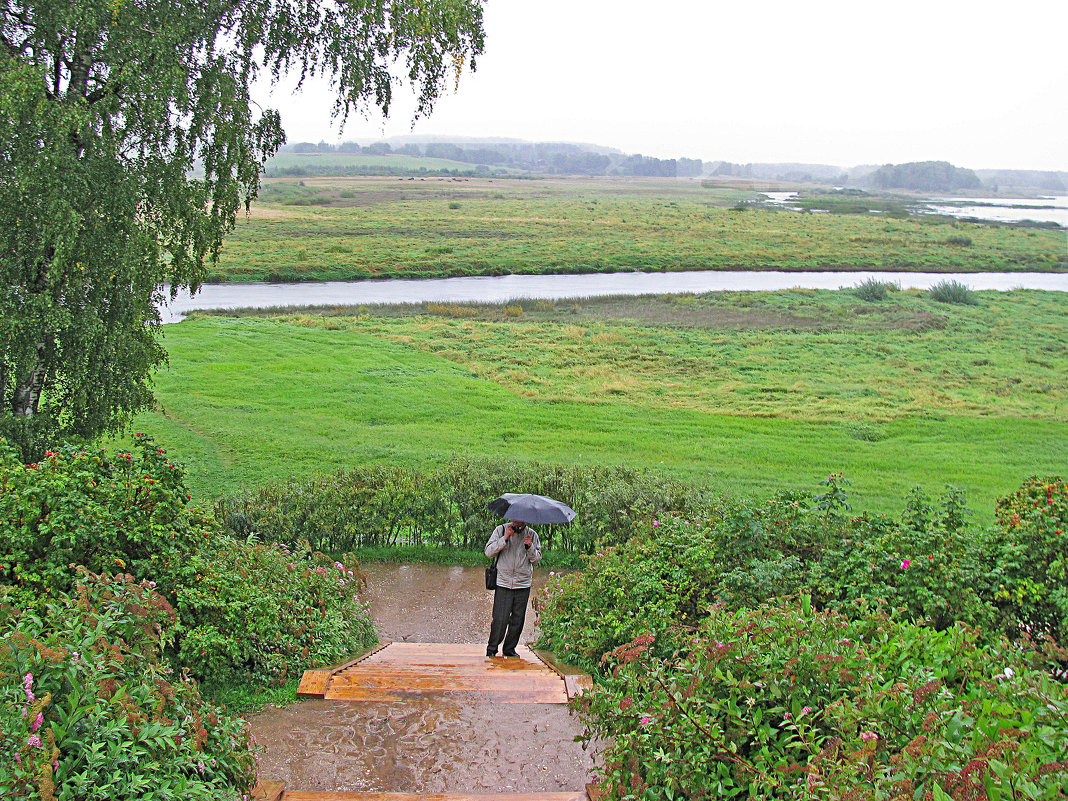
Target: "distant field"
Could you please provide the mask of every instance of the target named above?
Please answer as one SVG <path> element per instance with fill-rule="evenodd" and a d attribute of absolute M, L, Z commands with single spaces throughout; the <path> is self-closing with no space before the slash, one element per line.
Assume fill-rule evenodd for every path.
<path fill-rule="evenodd" d="M 221 261 L 208 280 L 243 281 L 347 280 L 374 277 L 431 277 L 517 273 L 565 273 L 631 270 L 759 269 L 797 270 L 1048 271 L 1066 269 L 1065 232 L 961 222 L 942 217 L 881 214 L 824 214 L 755 207 L 745 202 L 758 196 L 739 188 L 708 187 L 688 180 L 591 178 L 583 179 L 329 177 L 266 180 L 261 198 L 225 242 Z"/>
<path fill-rule="evenodd" d="M 291 476 L 372 463 L 437 464 L 458 453 L 587 464 L 624 464 L 660 469 L 734 494 L 758 496 L 783 488 L 811 489 L 826 473 L 842 469 L 852 481 L 859 509 L 892 510 L 915 483 L 935 493 L 948 483 L 967 489 L 973 509 L 988 518 L 996 496 L 1013 490 L 1028 473 L 1068 472 L 1068 298 L 1054 292 L 979 293 L 979 306 L 938 305 L 917 291 L 896 293 L 880 304 L 863 303 L 849 292 L 794 292 L 523 303 L 504 307 L 436 305 L 278 318 L 205 317 L 165 328 L 171 365 L 156 377 L 162 413 L 144 414 L 135 425 L 154 434 L 191 470 L 191 483 L 201 498 Z"/>

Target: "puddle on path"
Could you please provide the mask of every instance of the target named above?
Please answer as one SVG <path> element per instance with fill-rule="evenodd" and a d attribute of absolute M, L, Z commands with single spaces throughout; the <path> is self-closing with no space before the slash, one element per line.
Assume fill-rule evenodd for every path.
<path fill-rule="evenodd" d="M 405 703 L 353 703 L 317 700 L 301 701 L 284 709 L 270 708 L 250 718 L 258 744 L 266 747 L 260 758 L 260 780 L 279 779 L 292 789 L 323 791 L 434 792 L 556 792 L 583 789 L 593 759 L 574 740 L 583 727 L 563 705 L 501 704 L 443 698 Z M 362 566 L 369 580 L 365 596 L 382 631 L 382 639 L 398 642 L 484 642 L 488 633 L 493 594 L 484 589 L 484 569 L 420 564 L 367 564 Z M 529 611 L 523 641 L 532 639 L 533 613 Z M 536 571 L 535 588 L 545 585 L 547 571 Z"/>
<path fill-rule="evenodd" d="M 364 597 L 371 605 L 373 613 L 380 626 L 382 639 L 388 641 L 458 643 L 485 642 L 488 638 L 494 594 L 484 588 L 484 568 L 417 564 L 364 563 L 361 568 L 367 576 L 368 584 Z M 526 643 L 533 639 L 533 614 L 528 605 L 527 619 L 521 642 Z M 533 594 L 549 580 L 547 571 L 535 569 Z"/>

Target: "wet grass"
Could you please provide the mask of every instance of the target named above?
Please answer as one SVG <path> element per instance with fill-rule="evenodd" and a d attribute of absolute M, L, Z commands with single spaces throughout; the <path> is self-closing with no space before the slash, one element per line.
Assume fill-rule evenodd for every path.
<path fill-rule="evenodd" d="M 207 684 L 201 685 L 201 691 L 216 704 L 224 707 L 233 714 L 246 715 L 261 711 L 268 705 L 284 707 L 298 701 L 297 692 L 300 676 L 288 678 L 281 686 L 271 686 L 241 682 Z"/>
<path fill-rule="evenodd" d="M 1065 472 L 1068 449 L 1068 299 L 1054 292 L 979 293 L 979 306 L 940 305 L 918 292 L 895 293 L 886 304 L 863 303 L 851 292 L 797 291 L 517 304 L 518 316 L 502 307 L 477 307 L 473 317 L 444 305 L 436 312 L 410 307 L 273 318 L 206 317 L 165 328 L 171 366 L 156 377 L 161 412 L 144 415 L 135 424 L 159 437 L 188 467 L 196 495 L 209 498 L 245 486 L 365 464 L 435 465 L 463 453 L 578 464 L 624 464 L 660 470 L 731 494 L 757 496 L 788 488 L 810 490 L 830 471 L 845 471 L 862 508 L 892 511 L 909 488 L 919 483 L 935 491 L 948 483 L 967 489 L 973 507 L 989 515 L 996 496 L 1010 491 L 1030 473 Z"/>
<path fill-rule="evenodd" d="M 962 222 L 931 215 L 813 214 L 743 203 L 762 197 L 747 189 L 702 186 L 696 182 L 662 179 L 332 178 L 267 179 L 261 201 L 236 225 L 210 281 L 346 280 L 373 277 L 433 277 L 479 275 L 602 272 L 634 270 L 761 269 L 794 270 L 1045 271 L 1066 269 L 1064 231 L 1036 230 Z"/>

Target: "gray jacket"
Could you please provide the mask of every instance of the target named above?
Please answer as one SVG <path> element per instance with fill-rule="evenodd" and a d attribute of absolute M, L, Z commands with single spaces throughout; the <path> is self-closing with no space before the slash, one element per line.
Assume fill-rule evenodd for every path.
<path fill-rule="evenodd" d="M 497 586 L 512 589 L 529 588 L 532 584 L 533 568 L 542 558 L 540 542 L 537 532 L 528 527 L 516 533 L 506 542 L 506 523 L 495 528 L 485 548 L 485 556 L 490 557 L 498 556 L 497 565 Z M 532 533 L 532 544 L 528 549 L 524 544 L 525 534 Z"/>

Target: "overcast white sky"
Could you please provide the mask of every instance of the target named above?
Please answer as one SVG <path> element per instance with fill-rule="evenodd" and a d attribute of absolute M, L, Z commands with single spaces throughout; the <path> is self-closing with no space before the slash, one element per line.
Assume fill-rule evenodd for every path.
<path fill-rule="evenodd" d="M 281 109 L 290 141 L 368 141 L 405 134 L 517 138 L 526 140 L 587 142 L 661 158 L 684 157 L 741 162 L 806 162 L 846 166 L 941 159 L 969 168 L 1068 169 L 1068 1 L 902 0 L 881 3 L 829 0 L 660 0 L 656 2 L 572 0 L 488 0 L 485 8 L 486 50 L 475 73 L 464 74 L 458 89 L 441 98 L 433 114 L 411 126 L 411 103 L 398 102 L 390 119 L 351 119 L 343 131 L 331 122 L 329 90 L 315 84 L 294 97 L 285 86 L 261 95 L 262 103 Z"/>

